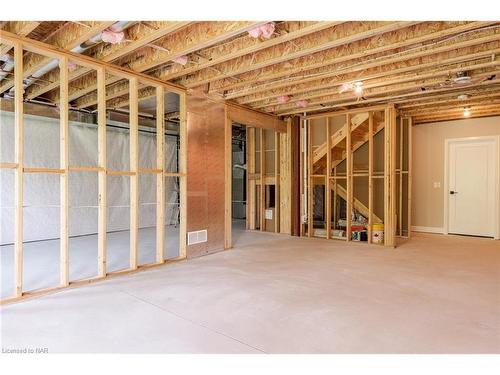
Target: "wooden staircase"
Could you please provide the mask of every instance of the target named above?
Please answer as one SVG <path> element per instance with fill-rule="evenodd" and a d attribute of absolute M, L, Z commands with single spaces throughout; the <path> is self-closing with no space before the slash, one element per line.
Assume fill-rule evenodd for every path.
<path fill-rule="evenodd" d="M 368 141 L 369 134 L 369 117 L 368 113 L 360 113 L 351 117 L 351 141 L 353 152 L 356 150 Z M 330 147 L 331 145 L 331 167 L 334 168 L 346 159 L 346 126 L 344 125 L 331 136 Z M 327 150 L 327 141 L 313 150 L 313 174 L 324 174 L 320 172 L 326 168 Z M 374 114 L 373 135 L 374 135 L 384 128 L 385 122 Z"/>
<path fill-rule="evenodd" d="M 368 218 L 369 214 L 369 209 L 360 201 L 357 198 L 353 197 L 353 207 L 362 215 L 366 218 Z M 347 201 L 347 193 L 346 189 L 339 184 L 336 184 L 336 192 L 340 197 L 346 201 Z M 374 212 L 372 218 L 373 223 L 382 223 L 383 221 L 377 216 L 376 216 Z M 330 189 L 334 190 L 334 185 L 332 185 Z"/>
<path fill-rule="evenodd" d="M 369 140 L 369 117 L 368 113 L 360 113 L 351 117 L 351 143 L 353 152 L 360 148 L 364 144 Z M 331 168 L 333 169 L 345 160 L 347 155 L 346 150 L 346 142 L 347 128 L 345 124 L 331 136 L 330 144 L 331 160 Z M 327 141 L 313 150 L 313 174 L 326 174 L 327 154 Z M 353 196 L 353 207 L 364 216 L 368 218 L 369 212 L 368 208 L 359 200 Z M 379 117 L 375 114 L 373 118 L 373 136 L 384 128 L 385 124 L 384 119 Z M 337 193 L 342 199 L 347 200 L 347 192 L 345 188 L 338 184 L 336 184 Z M 383 222 L 380 218 L 373 214 L 372 218 L 374 223 L 379 223 Z"/>

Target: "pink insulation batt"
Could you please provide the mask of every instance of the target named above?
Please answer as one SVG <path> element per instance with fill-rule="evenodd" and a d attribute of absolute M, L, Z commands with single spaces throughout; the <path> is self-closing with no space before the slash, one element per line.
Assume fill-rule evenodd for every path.
<path fill-rule="evenodd" d="M 304 108 L 307 107 L 308 103 L 308 101 L 306 100 L 300 100 L 296 102 L 296 106 L 300 108 Z"/>
<path fill-rule="evenodd" d="M 181 56 L 180 56 L 173 59 L 171 60 L 174 62 L 184 66 L 185 65 L 186 65 L 188 61 L 188 57 L 185 55 Z"/>
<path fill-rule="evenodd" d="M 115 32 L 109 29 L 107 29 L 102 32 L 102 40 L 107 43 L 116 44 L 122 42 L 124 39 L 124 32 Z"/>
<path fill-rule="evenodd" d="M 258 26 L 248 31 L 249 36 L 253 38 L 257 38 L 262 37 L 266 39 L 270 38 L 274 32 L 275 28 L 275 26 L 274 22 L 270 22 L 263 25 Z"/>

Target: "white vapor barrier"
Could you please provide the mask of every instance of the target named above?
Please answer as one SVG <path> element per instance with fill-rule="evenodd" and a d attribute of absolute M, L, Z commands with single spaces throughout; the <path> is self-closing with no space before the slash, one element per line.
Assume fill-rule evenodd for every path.
<path fill-rule="evenodd" d="M 59 180 L 59 175 L 35 174 L 25 174 L 24 203 L 24 241 L 32 241 L 59 238 L 59 184 L 52 183 L 54 179 Z M 59 120 L 40 116 L 24 115 L 25 135 L 25 167 L 59 168 Z M 70 236 L 76 236 L 97 233 L 97 225 L 96 214 L 98 198 L 97 172 L 71 172 L 69 177 L 70 211 Z M 70 165 L 97 166 L 97 125 L 78 122 L 70 122 Z M 129 212 L 129 201 L 120 199 L 121 193 L 129 190 L 129 178 L 112 178 L 108 177 L 107 181 L 108 203 L 108 231 L 129 230 L 129 215 L 123 215 L 123 211 Z M 0 246 L 14 242 L 14 188 L 12 171 L 0 170 Z M 108 127 L 107 134 L 107 146 L 108 168 L 114 170 L 129 170 L 129 139 L 128 130 Z M 152 179 L 141 178 L 139 184 L 141 193 L 140 214 L 140 228 L 155 226 L 156 183 L 152 186 Z M 5 111 L 0 111 L 0 162 L 13 162 L 14 148 L 14 113 Z M 178 211 L 179 187 L 176 179 L 166 178 L 165 182 L 166 196 L 166 225 L 176 225 L 178 221 Z M 156 134 L 139 131 L 140 167 L 154 167 L 156 163 Z M 167 170 L 176 170 L 177 160 L 177 139 L 172 136 L 165 136 L 165 157 Z M 119 127 L 120 123 L 112 122 Z"/>

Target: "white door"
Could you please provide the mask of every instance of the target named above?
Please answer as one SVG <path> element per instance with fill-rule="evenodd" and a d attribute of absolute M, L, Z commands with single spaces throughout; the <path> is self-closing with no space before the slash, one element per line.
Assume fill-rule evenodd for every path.
<path fill-rule="evenodd" d="M 448 167 L 448 233 L 494 237 L 496 230 L 495 226 L 496 186 L 496 174 L 497 166 L 496 143 L 494 139 L 453 140 L 449 142 Z"/>

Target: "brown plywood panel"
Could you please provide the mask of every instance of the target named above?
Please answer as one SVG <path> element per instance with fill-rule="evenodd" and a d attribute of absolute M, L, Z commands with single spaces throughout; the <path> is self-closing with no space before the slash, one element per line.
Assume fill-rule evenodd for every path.
<path fill-rule="evenodd" d="M 188 162 L 187 194 L 188 198 L 188 213 L 187 228 L 188 232 L 206 229 L 208 233 L 208 242 L 187 246 L 187 257 L 196 257 L 223 250 L 224 246 L 224 105 L 212 102 L 203 98 L 188 96 L 187 103 Z"/>

